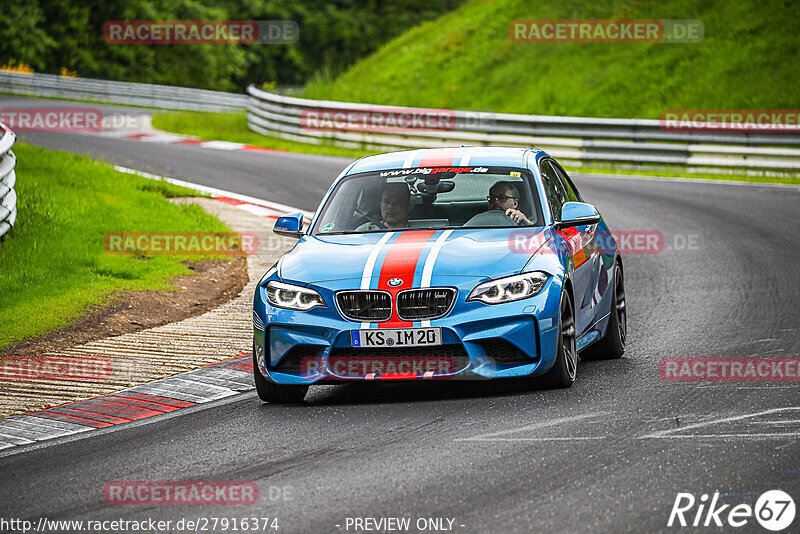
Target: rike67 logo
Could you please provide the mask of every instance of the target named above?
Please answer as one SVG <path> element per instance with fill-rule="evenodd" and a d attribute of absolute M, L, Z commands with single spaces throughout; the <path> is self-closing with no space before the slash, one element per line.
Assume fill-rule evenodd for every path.
<path fill-rule="evenodd" d="M 692 493 L 678 493 L 674 503 L 667 523 L 668 527 L 678 526 L 683 527 L 732 527 L 737 528 L 750 524 L 753 519 L 765 529 L 776 532 L 787 529 L 793 523 L 796 513 L 796 509 L 794 501 L 790 495 L 780 490 L 770 490 L 760 495 L 754 506 L 747 504 L 719 504 L 720 496 L 719 492 L 715 492 L 710 500 L 708 494 L 703 494 L 698 500 Z"/>

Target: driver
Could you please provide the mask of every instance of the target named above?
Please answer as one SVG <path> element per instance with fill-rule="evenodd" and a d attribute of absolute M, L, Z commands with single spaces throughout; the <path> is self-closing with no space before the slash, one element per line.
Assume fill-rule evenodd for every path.
<path fill-rule="evenodd" d="M 489 191 L 489 196 L 487 197 L 489 204 L 489 210 L 498 210 L 502 211 L 518 225 L 532 225 L 531 221 L 518 209 L 520 195 L 516 186 L 511 181 L 499 181 L 492 186 Z"/>
<path fill-rule="evenodd" d="M 385 184 L 381 194 L 380 207 L 382 219 L 381 223 L 369 222 L 365 223 L 356 228 L 356 231 L 370 231 L 386 229 L 403 228 L 407 228 L 409 214 L 412 208 L 410 193 L 408 186 L 405 182 L 393 182 Z"/>

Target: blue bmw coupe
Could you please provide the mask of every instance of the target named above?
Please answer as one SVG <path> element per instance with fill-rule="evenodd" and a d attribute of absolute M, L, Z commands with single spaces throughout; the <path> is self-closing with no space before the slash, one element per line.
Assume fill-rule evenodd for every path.
<path fill-rule="evenodd" d="M 370 380 L 429 380 L 539 376 L 552 387 L 569 387 L 575 381 L 578 359 L 611 359 L 623 355 L 626 337 L 626 307 L 622 260 L 616 241 L 595 207 L 585 202 L 567 174 L 553 158 L 541 150 L 493 147 L 463 147 L 404 151 L 365 157 L 349 165 L 333 183 L 306 230 L 301 212 L 279 218 L 273 231 L 299 240 L 260 280 L 254 298 L 254 377 L 260 399 L 272 403 L 302 401 L 310 385 Z"/>

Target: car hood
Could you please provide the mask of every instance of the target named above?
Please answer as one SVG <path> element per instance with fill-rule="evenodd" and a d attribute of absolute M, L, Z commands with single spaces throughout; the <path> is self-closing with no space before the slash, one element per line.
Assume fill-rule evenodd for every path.
<path fill-rule="evenodd" d="M 471 229 L 412 231 L 322 236 L 305 236 L 281 259 L 278 276 L 283 280 L 314 284 L 327 281 L 372 278 L 401 279 L 401 289 L 416 287 L 429 275 L 428 283 L 435 285 L 445 283 L 446 278 L 456 276 L 494 278 L 519 272 L 546 240 L 545 228 L 513 229 L 492 228 L 488 229 Z M 536 246 L 515 247 L 521 235 Z"/>

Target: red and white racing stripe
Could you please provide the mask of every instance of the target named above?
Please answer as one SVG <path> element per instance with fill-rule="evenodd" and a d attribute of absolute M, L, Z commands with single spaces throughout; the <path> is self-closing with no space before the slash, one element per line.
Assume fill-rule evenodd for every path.
<path fill-rule="evenodd" d="M 427 153 L 423 152 L 421 161 L 417 167 L 439 167 L 443 166 L 447 167 L 455 164 L 455 159 L 461 160 L 460 154 L 466 151 L 460 147 L 458 148 L 449 148 L 433 150 Z"/>
<path fill-rule="evenodd" d="M 453 230 L 444 230 L 432 241 L 433 237 L 440 231 L 429 230 L 403 231 L 392 240 L 396 233 L 388 232 L 374 245 L 365 263 L 360 286 L 363 291 L 369 289 L 373 284 L 373 279 L 377 277 L 377 289 L 387 291 L 395 302 L 398 293 L 403 290 L 414 288 L 414 277 L 425 249 L 429 249 L 422 271 L 419 288 L 430 287 L 434 266 L 440 250 Z M 377 324 L 377 328 L 394 328 L 411 327 L 415 324 L 411 321 L 404 321 L 397 316 L 396 307 L 393 307 L 391 319 Z M 372 322 L 361 322 L 361 328 L 372 328 Z M 402 283 L 394 286 L 390 285 L 389 280 L 399 279 Z M 382 262 L 377 265 L 383 249 L 387 249 Z M 430 321 L 422 321 L 422 326 L 430 326 Z"/>
<path fill-rule="evenodd" d="M 421 230 L 419 231 L 407 231 L 402 233 L 392 242 L 381 267 L 378 279 L 378 289 L 389 292 L 392 296 L 392 301 L 396 303 L 396 297 L 400 290 L 413 288 L 414 275 L 420 256 L 436 230 Z M 413 327 L 413 322 L 403 320 L 398 317 L 396 306 L 392 306 L 392 317 L 387 321 L 379 323 L 378 328 L 392 328 Z M 402 279 L 402 284 L 392 287 L 388 282 L 394 279 Z"/>
<path fill-rule="evenodd" d="M 428 255 L 424 266 L 420 283 L 420 288 L 426 288 L 430 287 L 434 266 L 439 253 L 444 244 L 448 238 L 453 233 L 454 229 L 448 229 L 443 232 L 435 241 Z M 430 320 L 423 320 L 420 326 L 427 327 L 431 326 Z"/>

